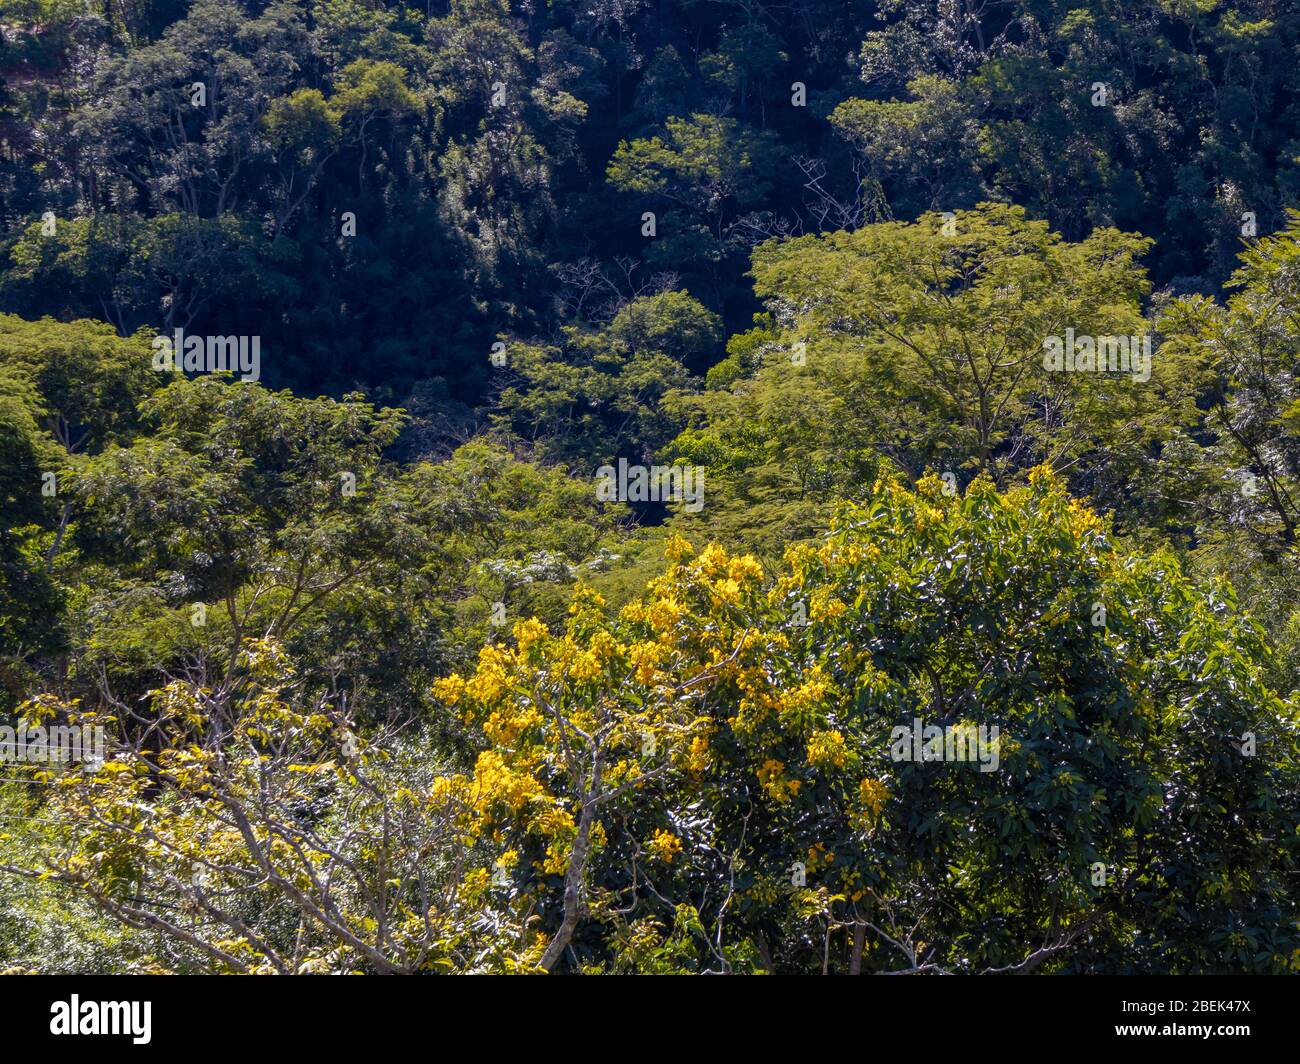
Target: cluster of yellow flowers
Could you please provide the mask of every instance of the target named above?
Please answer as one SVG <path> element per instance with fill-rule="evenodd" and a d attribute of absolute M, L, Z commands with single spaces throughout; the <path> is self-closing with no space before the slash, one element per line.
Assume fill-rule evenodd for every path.
<path fill-rule="evenodd" d="M 664 554 L 669 561 L 680 565 L 694 556 L 695 552 L 691 543 L 682 536 L 674 534 L 666 542 L 664 548 Z"/>
<path fill-rule="evenodd" d="M 833 852 L 828 851 L 824 843 L 819 841 L 808 849 L 806 856 L 806 871 L 811 873 L 830 866 L 836 860 Z"/>
<path fill-rule="evenodd" d="M 709 589 L 715 600 L 719 604 L 727 606 L 735 606 L 740 604 L 741 594 L 740 584 L 735 580 L 728 577 L 723 577 L 711 583 Z"/>
<path fill-rule="evenodd" d="M 859 797 L 863 806 L 873 819 L 878 819 L 882 812 L 889 797 L 889 789 L 883 782 L 867 777 L 862 780 L 859 785 Z"/>
<path fill-rule="evenodd" d="M 658 638 L 664 639 L 676 628 L 680 618 L 689 611 L 682 601 L 683 594 L 690 598 L 692 591 L 702 591 L 706 597 L 700 604 L 710 609 L 740 606 L 746 591 L 760 587 L 764 576 L 761 564 L 751 555 L 730 556 L 721 545 L 712 542 L 696 555 L 693 546 L 681 537 L 675 536 L 665 545 L 665 555 L 675 564 L 660 578 L 652 583 L 650 601 L 645 607 L 631 606 L 622 611 L 625 619 L 648 622 Z"/>
<path fill-rule="evenodd" d="M 580 624 L 588 622 L 597 622 L 601 620 L 606 603 L 603 597 L 593 588 L 587 585 L 579 585 L 573 592 L 568 610 L 569 615 L 573 622 Z"/>
<path fill-rule="evenodd" d="M 755 771 L 758 779 L 765 792 L 776 802 L 785 803 L 796 797 L 801 787 L 801 781 L 785 777 L 785 763 L 774 759 L 769 759 Z"/>
<path fill-rule="evenodd" d="M 1086 504 L 1075 498 L 1071 497 L 1068 501 L 1068 511 L 1065 521 L 1066 527 L 1077 537 L 1081 539 L 1090 534 L 1100 534 L 1105 532 L 1106 528 L 1105 522 Z"/>
<path fill-rule="evenodd" d="M 544 858 L 536 867 L 545 875 L 564 875 L 567 870 L 573 843 L 577 832 L 577 825 L 571 813 L 557 802 L 539 806 L 530 823 L 530 829 L 548 840 Z M 590 840 L 592 852 L 597 853 L 606 845 L 607 837 L 603 824 L 598 821 L 592 825 Z"/>
<path fill-rule="evenodd" d="M 610 787 L 619 787 L 627 785 L 638 785 L 641 781 L 644 774 L 641 764 L 634 759 L 624 758 L 616 762 L 607 772 L 605 778 Z"/>
<path fill-rule="evenodd" d="M 828 701 L 833 693 L 833 685 L 819 665 L 814 665 L 804 681 L 785 692 L 780 700 L 780 717 L 783 728 L 795 734 L 809 734 L 825 716 Z"/>
<path fill-rule="evenodd" d="M 699 554 L 691 567 L 696 575 L 705 579 L 715 579 L 727 572 L 729 559 L 727 551 L 719 544 L 710 542 Z"/>
<path fill-rule="evenodd" d="M 448 705 L 455 705 L 459 703 L 465 692 L 467 682 L 458 674 L 453 673 L 434 681 L 432 686 L 434 697 Z"/>
<path fill-rule="evenodd" d="M 511 707 L 503 711 L 492 711 L 483 723 L 484 736 L 495 746 L 501 748 L 514 748 L 521 738 L 540 726 L 543 720 L 540 711 L 533 705 L 525 705 L 521 707 Z"/>
<path fill-rule="evenodd" d="M 666 639 L 672 636 L 680 619 L 687 613 L 686 607 L 672 595 L 655 598 L 644 610 L 644 618 L 659 639 Z"/>
<path fill-rule="evenodd" d="M 647 844 L 648 848 L 657 859 L 666 863 L 671 863 L 675 855 L 681 852 L 682 848 L 681 840 L 671 833 L 662 829 L 657 829 Z"/>
<path fill-rule="evenodd" d="M 518 771 L 509 765 L 497 750 L 488 750 L 479 754 L 474 771 L 476 790 L 474 805 L 480 816 L 487 818 L 492 815 L 498 803 L 503 803 L 511 812 L 518 813 L 534 799 L 549 797 L 544 787 L 532 774 Z"/>
<path fill-rule="evenodd" d="M 807 742 L 807 759 L 810 765 L 819 769 L 842 769 L 850 762 L 851 752 L 847 747 L 843 735 L 837 730 L 815 731 Z"/>
<path fill-rule="evenodd" d="M 568 665 L 568 675 L 573 681 L 580 682 L 590 681 L 601 675 L 603 670 L 601 660 L 597 653 L 587 649 L 587 651 L 579 651 L 571 655 Z"/>
<path fill-rule="evenodd" d="M 773 718 L 780 706 L 780 697 L 774 689 L 769 676 L 760 667 L 748 667 L 740 670 L 736 677 L 736 683 L 742 694 L 736 715 L 730 721 L 732 729 L 740 735 L 753 735 L 767 722 Z"/>
<path fill-rule="evenodd" d="M 636 643 L 629 649 L 628 658 L 635 672 L 635 677 L 638 682 L 648 686 L 655 683 L 659 674 L 659 664 L 668 655 L 667 647 L 658 643 Z"/>
<path fill-rule="evenodd" d="M 513 633 L 517 643 L 519 659 L 524 659 L 533 647 L 548 638 L 550 634 L 546 625 L 536 617 L 531 617 L 514 624 Z"/>
<path fill-rule="evenodd" d="M 509 653 L 500 647 L 490 645 L 484 647 L 480 652 L 478 667 L 473 677 L 467 682 L 465 692 L 470 697 L 481 704 L 491 704 L 504 695 L 509 688 L 511 670 L 513 665 Z"/>
<path fill-rule="evenodd" d="M 692 777 L 699 777 L 709 768 L 711 761 L 710 745 L 707 735 L 697 735 L 692 739 L 688 750 L 686 762 L 686 770 Z"/>
<path fill-rule="evenodd" d="M 828 621 L 837 619 L 846 612 L 847 606 L 842 600 L 836 597 L 828 590 L 823 588 L 816 591 L 812 596 L 809 614 L 810 619 L 817 621 Z"/>

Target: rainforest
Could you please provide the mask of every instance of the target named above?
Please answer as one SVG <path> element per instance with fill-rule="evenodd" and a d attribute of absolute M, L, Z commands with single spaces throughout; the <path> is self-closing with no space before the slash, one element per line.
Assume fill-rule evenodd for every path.
<path fill-rule="evenodd" d="M 1300 1 L 1277 0 L 0 0 L 0 913 L 0 970 L 13 974 L 1222 975 L 1300 973 Z"/>

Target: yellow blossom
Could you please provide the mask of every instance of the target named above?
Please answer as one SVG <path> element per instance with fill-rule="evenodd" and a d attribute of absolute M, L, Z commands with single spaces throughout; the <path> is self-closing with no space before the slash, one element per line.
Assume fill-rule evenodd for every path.
<path fill-rule="evenodd" d="M 859 785 L 859 795 L 864 806 L 870 813 L 873 818 L 878 818 L 883 810 L 889 796 L 888 787 L 882 782 L 868 777 L 863 779 Z"/>
<path fill-rule="evenodd" d="M 449 705 L 456 705 L 466 690 L 466 681 L 458 674 L 452 674 L 434 681 L 432 686 L 434 696 L 441 701 Z"/>
<path fill-rule="evenodd" d="M 835 859 L 834 853 L 828 851 L 823 843 L 819 841 L 808 849 L 806 857 L 806 871 L 813 872 L 831 865 Z"/>
<path fill-rule="evenodd" d="M 481 814 L 486 816 L 495 802 L 502 802 L 515 812 L 521 810 L 530 800 L 544 795 L 544 789 L 538 780 L 527 774 L 512 769 L 497 751 L 484 751 L 478 757 L 475 768 L 475 779 L 478 789 L 478 800 L 476 804 Z"/>
<path fill-rule="evenodd" d="M 721 603 L 729 605 L 739 604 L 740 598 L 740 586 L 735 580 L 728 578 L 718 580 L 712 585 L 711 590 L 716 599 Z"/>
<path fill-rule="evenodd" d="M 698 776 L 707 770 L 711 759 L 710 755 L 709 742 L 707 736 L 700 735 L 692 739 L 687 757 L 687 771 L 693 776 Z"/>
<path fill-rule="evenodd" d="M 515 624 L 513 631 L 517 644 L 520 657 L 526 655 L 533 645 L 549 636 L 548 628 L 544 623 L 535 617 L 530 617 Z"/>
<path fill-rule="evenodd" d="M 647 845 L 654 856 L 665 863 L 671 863 L 675 855 L 681 851 L 682 847 L 681 839 L 663 829 L 658 829 Z"/>
<path fill-rule="evenodd" d="M 508 748 L 515 745 L 520 736 L 539 726 L 542 722 L 542 716 L 535 706 L 529 706 L 516 710 L 492 712 L 483 724 L 484 735 L 496 746 Z"/>
<path fill-rule="evenodd" d="M 810 764 L 817 768 L 830 768 L 841 769 L 848 763 L 849 755 L 843 735 L 838 731 L 815 731 L 807 743 L 807 758 Z"/>
<path fill-rule="evenodd" d="M 465 687 L 465 693 L 480 703 L 488 704 L 496 702 L 507 689 L 508 681 L 504 668 L 494 663 L 490 664 L 481 664 L 478 670 Z"/>
<path fill-rule="evenodd" d="M 785 763 L 770 758 L 755 772 L 764 790 L 777 802 L 784 803 L 797 795 L 801 785 L 801 781 L 784 778 Z"/>
<path fill-rule="evenodd" d="M 590 587 L 585 585 L 581 585 L 574 590 L 568 611 L 569 615 L 579 621 L 598 620 L 605 605 L 605 600 L 600 594 Z"/>
<path fill-rule="evenodd" d="M 671 562 L 681 563 L 694 556 L 694 549 L 691 543 L 679 535 L 673 535 L 667 541 L 664 548 L 665 555 Z"/>
<path fill-rule="evenodd" d="M 601 663 L 597 655 L 589 651 L 583 651 L 576 656 L 569 670 L 570 677 L 576 681 L 584 681 L 593 679 L 601 673 Z"/>
<path fill-rule="evenodd" d="M 635 669 L 635 675 L 638 682 L 649 685 L 654 682 L 657 672 L 657 667 L 666 651 L 662 645 L 654 643 L 640 643 L 632 646 L 629 653 L 630 660 Z"/>
<path fill-rule="evenodd" d="M 697 568 L 701 575 L 712 578 L 719 575 L 726 570 L 728 563 L 728 556 L 726 550 L 720 545 L 716 543 L 711 543 L 699 554 L 696 564 Z"/>
<path fill-rule="evenodd" d="M 762 581 L 763 575 L 763 569 L 758 560 L 751 555 L 746 554 L 732 559 L 728 568 L 728 575 L 731 580 L 739 584 Z"/>
<path fill-rule="evenodd" d="M 671 630 L 680 616 L 685 612 L 685 607 L 673 597 L 655 599 L 646 610 L 646 619 L 656 633 L 665 634 Z"/>
<path fill-rule="evenodd" d="M 832 595 L 823 588 L 812 595 L 810 614 L 812 620 L 833 620 L 841 616 L 847 608 L 844 602 Z"/>

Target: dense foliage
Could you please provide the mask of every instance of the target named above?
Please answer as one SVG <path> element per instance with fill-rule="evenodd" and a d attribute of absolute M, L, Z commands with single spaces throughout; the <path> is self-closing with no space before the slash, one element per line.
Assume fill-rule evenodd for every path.
<path fill-rule="evenodd" d="M 0 759 L 0 970 L 221 972 L 1284 972 L 1300 967 L 1300 74 L 1300 7 L 1291 0 L 717 2 L 446 0 L 0 0 L 0 746 L 21 729 L 102 728 L 102 764 Z"/>

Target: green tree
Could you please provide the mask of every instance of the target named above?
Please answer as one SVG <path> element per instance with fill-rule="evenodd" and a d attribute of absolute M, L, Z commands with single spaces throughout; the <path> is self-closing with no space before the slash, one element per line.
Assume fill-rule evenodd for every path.
<path fill-rule="evenodd" d="M 1065 344 L 1068 332 L 1095 337 L 1147 335 L 1139 302 L 1149 285 L 1136 261 L 1150 242 L 1136 235 L 1101 229 L 1080 243 L 1070 243 L 1017 208 L 986 203 L 975 210 L 923 215 L 915 224 L 888 221 L 847 232 L 768 242 L 755 250 L 753 274 L 772 315 L 772 329 L 751 346 L 752 379 L 729 368 L 730 396 L 707 392 L 677 415 L 691 420 L 678 449 L 703 461 L 719 447 L 733 471 L 777 460 L 793 495 L 834 488 L 844 495 L 871 476 L 881 455 L 915 478 L 928 466 L 962 476 L 961 470 L 1006 475 L 1044 460 L 1064 470 L 1097 453 L 1136 461 L 1177 412 L 1159 401 L 1161 383 L 1151 359 L 1126 371 L 1053 372 L 1046 359 L 1054 342 Z"/>
<path fill-rule="evenodd" d="M 542 457 L 579 466 L 585 473 L 621 455 L 647 459 L 670 440 L 677 429 L 661 402 L 670 391 L 692 389 L 694 382 L 684 363 L 702 363 L 705 355 L 721 338 L 718 318 L 685 292 L 669 292 L 630 300 L 605 326 L 595 330 L 574 326 L 565 327 L 563 347 L 515 344 L 506 349 L 506 382 L 499 400 L 498 422 L 536 447 Z"/>
<path fill-rule="evenodd" d="M 1130 553 L 1044 469 L 1003 495 L 984 477 L 956 498 L 931 476 L 911 490 L 883 479 L 861 506 L 848 506 L 821 543 L 795 546 L 771 580 L 754 558 L 674 540 L 668 569 L 614 618 L 590 590 L 577 593 L 562 629 L 531 619 L 515 624 L 513 644 L 485 646 L 474 669 L 438 680 L 434 695 L 467 723 L 472 768 L 438 769 L 384 735 L 362 738 L 332 700 L 313 698 L 276 647 L 259 641 L 240 652 L 248 684 L 216 722 L 199 688 L 180 681 L 154 693 L 158 724 L 146 741 L 122 741 L 104 783 L 73 776 L 51 794 L 59 819 L 36 861 L 6 871 L 56 877 L 129 926 L 151 928 L 181 943 L 181 956 L 197 970 L 451 970 L 979 972 L 1281 972 L 1295 968 L 1299 736 L 1293 709 L 1262 682 L 1269 649 L 1223 588 L 1197 589 L 1168 552 Z M 130 882 L 196 917 L 181 926 L 164 907 L 141 907 Z M 938 746 L 907 747 L 917 724 L 937 729 Z M 28 714 L 75 711 L 46 696 Z M 317 812 L 309 795 L 335 798 Z"/>
<path fill-rule="evenodd" d="M 622 142 L 612 156 L 607 173 L 608 182 L 619 191 L 638 194 L 671 205 L 672 211 L 657 226 L 664 238 L 657 254 L 668 262 L 675 256 L 688 259 L 700 254 L 717 257 L 728 252 L 738 214 L 761 200 L 771 189 L 769 173 L 774 161 L 775 145 L 773 134 L 748 131 L 732 118 L 693 113 L 689 118 L 671 117 L 665 122 L 665 135 Z"/>

